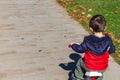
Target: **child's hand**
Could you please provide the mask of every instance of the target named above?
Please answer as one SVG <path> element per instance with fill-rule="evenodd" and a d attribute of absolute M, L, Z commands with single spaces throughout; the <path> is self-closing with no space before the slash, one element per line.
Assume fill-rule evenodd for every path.
<path fill-rule="evenodd" d="M 73 44 L 81 45 L 78 43 L 73 42 L 69 44 L 68 43 L 68 48 L 71 48 Z"/>
<path fill-rule="evenodd" d="M 69 44 L 68 47 L 69 48 L 71 48 L 73 44 L 81 45 L 78 43 L 73 42 Z"/>
<path fill-rule="evenodd" d="M 68 48 L 71 48 L 74 43 L 75 45 L 75 42 L 71 42 L 73 43 L 68 44 Z"/>

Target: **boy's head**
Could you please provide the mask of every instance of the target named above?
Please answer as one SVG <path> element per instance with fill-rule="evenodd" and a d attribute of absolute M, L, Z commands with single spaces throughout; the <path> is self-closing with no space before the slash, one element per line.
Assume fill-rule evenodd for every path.
<path fill-rule="evenodd" d="M 105 30 L 106 24 L 105 18 L 101 15 L 97 15 L 93 16 L 90 20 L 89 25 L 91 29 L 92 27 L 93 32 L 103 32 Z"/>

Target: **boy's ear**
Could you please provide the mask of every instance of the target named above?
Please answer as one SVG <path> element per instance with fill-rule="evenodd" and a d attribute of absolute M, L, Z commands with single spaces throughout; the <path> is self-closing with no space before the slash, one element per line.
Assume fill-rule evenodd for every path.
<path fill-rule="evenodd" d="M 107 27 L 106 25 L 104 31 L 108 28 Z"/>
<path fill-rule="evenodd" d="M 93 30 L 90 26 L 89 28 L 93 33 Z"/>
<path fill-rule="evenodd" d="M 89 33 L 92 34 L 94 33 L 92 28 L 90 26 L 89 28 Z"/>

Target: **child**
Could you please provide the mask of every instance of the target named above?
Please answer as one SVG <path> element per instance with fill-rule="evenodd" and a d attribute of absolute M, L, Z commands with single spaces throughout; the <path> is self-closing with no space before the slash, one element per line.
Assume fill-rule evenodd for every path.
<path fill-rule="evenodd" d="M 84 72 L 81 70 L 84 69 L 86 71 L 99 71 L 103 73 L 108 66 L 108 62 L 109 54 L 113 53 L 115 52 L 115 48 L 110 37 L 108 36 L 110 35 L 104 34 L 103 33 L 106 27 L 106 23 L 105 18 L 101 15 L 96 15 L 91 18 L 89 23 L 90 29 L 91 30 L 93 34 L 86 36 L 81 44 L 75 43 L 73 43 L 69 44 L 69 48 L 70 47 L 76 52 L 80 53 L 84 53 L 84 57 L 83 59 L 79 59 L 76 65 L 75 74 L 75 75 L 77 79 L 78 80 L 84 80 L 83 75 L 84 77 Z M 102 80 L 102 77 L 98 77 L 97 80 Z"/>

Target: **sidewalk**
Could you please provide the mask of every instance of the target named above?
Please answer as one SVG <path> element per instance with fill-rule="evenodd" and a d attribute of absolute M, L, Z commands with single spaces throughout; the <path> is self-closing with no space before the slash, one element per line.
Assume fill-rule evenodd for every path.
<path fill-rule="evenodd" d="M 84 36 L 88 35 L 88 34 L 83 28 L 80 24 L 70 17 L 64 9 L 54 0 L 1 0 L 0 3 L 0 80 L 68 80 L 68 76 L 69 72 L 70 71 L 62 69 L 59 65 L 62 63 L 74 63 L 74 60 L 71 59 L 70 55 L 74 53 L 72 50 L 67 48 L 68 43 L 75 41 L 76 42 L 80 42 L 83 40 Z M 120 75 L 120 66 L 114 62 L 112 58 L 110 58 L 110 65 L 104 76 L 104 80 L 119 80 L 120 78 L 119 73 Z"/>

